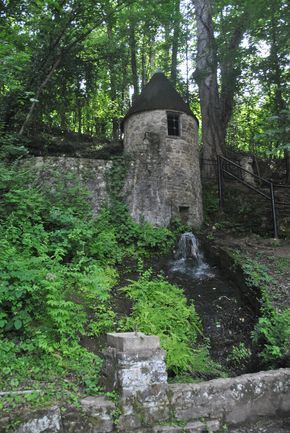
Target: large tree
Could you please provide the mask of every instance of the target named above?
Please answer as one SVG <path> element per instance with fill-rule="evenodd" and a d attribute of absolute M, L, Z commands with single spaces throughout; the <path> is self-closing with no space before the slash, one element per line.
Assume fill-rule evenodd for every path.
<path fill-rule="evenodd" d="M 214 29 L 212 1 L 208 0 L 192 0 L 194 4 L 197 24 L 197 46 L 196 69 L 194 76 L 199 88 L 202 120 L 202 169 L 204 177 L 212 177 L 214 169 L 213 163 L 216 159 L 216 155 L 224 153 L 227 127 L 233 111 L 234 98 L 240 72 L 240 45 L 246 28 L 247 14 L 247 8 L 239 8 L 233 4 L 227 9 L 225 4 L 218 4 L 218 11 L 215 16 L 218 28 Z"/>

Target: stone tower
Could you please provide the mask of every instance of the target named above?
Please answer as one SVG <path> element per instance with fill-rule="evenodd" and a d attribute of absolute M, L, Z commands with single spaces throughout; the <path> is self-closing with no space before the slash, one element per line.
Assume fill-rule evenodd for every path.
<path fill-rule="evenodd" d="M 159 72 L 153 76 L 140 95 L 135 101 L 122 122 L 124 137 L 124 150 L 131 161 L 126 185 L 127 201 L 131 215 L 137 222 L 146 221 L 157 226 L 166 226 L 174 219 L 178 218 L 190 226 L 197 227 L 203 222 L 198 140 L 198 121 L 187 105 L 163 73 Z"/>

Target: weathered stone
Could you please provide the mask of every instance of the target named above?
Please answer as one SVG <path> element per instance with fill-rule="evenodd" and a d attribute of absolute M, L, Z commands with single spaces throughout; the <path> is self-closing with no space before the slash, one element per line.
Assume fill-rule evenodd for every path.
<path fill-rule="evenodd" d="M 216 418 L 223 419 L 231 425 L 238 424 L 251 419 L 256 419 L 261 416 L 274 416 L 280 413 L 287 413 L 290 407 L 290 369 L 279 370 L 245 375 L 230 379 L 218 379 L 198 384 L 177 385 L 169 385 L 172 408 L 174 412 L 176 419 L 183 420 L 190 420 L 197 419 L 201 417 L 210 418 L 213 414 Z"/>
<path fill-rule="evenodd" d="M 242 169 L 247 170 L 242 172 L 242 176 L 244 181 L 253 186 L 256 186 L 256 183 L 254 175 L 253 166 L 253 158 L 250 156 L 245 156 L 241 158 L 240 163 Z"/>
<path fill-rule="evenodd" d="M 146 350 L 155 350 L 160 348 L 160 338 L 157 336 L 146 336 L 145 334 L 138 332 L 126 332 L 124 333 L 111 333 L 107 334 L 107 342 L 108 346 L 114 347 L 117 351 L 124 352 L 138 352 Z"/>
<path fill-rule="evenodd" d="M 154 428 L 152 433 L 201 433 L 216 432 L 220 432 L 221 424 L 218 420 L 212 420 L 214 421 L 209 420 L 211 421 L 206 421 L 202 422 L 198 421 L 191 423 L 189 423 L 183 426 L 162 426 L 154 427 Z"/>
<path fill-rule="evenodd" d="M 117 409 L 114 403 L 103 396 L 85 398 L 81 400 L 81 410 L 71 407 L 61 414 L 58 407 L 32 413 L 24 416 L 22 425 L 12 431 L 16 433 L 109 433 L 113 432 L 126 433 L 203 433 L 208 431 L 219 432 L 222 425 L 234 426 L 268 417 L 287 416 L 290 411 L 290 369 L 263 372 L 226 379 L 217 379 L 197 384 L 180 384 L 168 385 L 164 360 L 164 351 L 158 348 L 156 339 L 148 339 L 144 351 L 142 345 L 136 344 L 134 353 L 131 346 L 118 339 L 114 334 L 111 341 L 115 347 L 110 347 L 105 355 L 105 370 L 109 378 L 113 377 L 111 385 L 121 393 Z M 7 431 L 5 427 L 11 420 L 0 419 L 0 432 Z M 114 419 L 119 410 L 122 414 L 114 425 Z M 120 338 L 130 340 L 131 336 L 121 334 Z"/>
<path fill-rule="evenodd" d="M 197 227 L 202 223 L 202 206 L 198 140 L 198 128 L 196 120 L 191 116 L 184 113 L 180 113 L 181 133 L 179 137 L 168 136 L 167 127 L 167 110 L 154 110 L 139 113 L 135 113 L 127 118 L 124 125 L 124 151 L 129 154 L 132 161 L 129 171 L 125 188 L 127 195 L 127 201 L 130 212 L 134 219 L 138 221 L 144 220 L 156 225 L 168 225 L 173 218 L 180 218 L 189 225 Z M 151 138 L 154 137 L 154 144 Z"/>
<path fill-rule="evenodd" d="M 15 430 L 15 433 L 43 433 L 41 432 L 50 433 L 57 433 L 62 432 L 61 425 L 61 416 L 59 407 L 56 406 L 51 408 L 44 411 L 40 411 L 36 413 L 31 414 L 31 419 L 25 421 L 20 427 Z"/>
<path fill-rule="evenodd" d="M 167 385 L 167 375 L 165 363 L 165 352 L 160 349 L 160 342 L 158 337 L 150 336 L 149 337 L 142 334 L 133 332 L 133 333 L 108 334 L 108 339 L 109 349 L 103 353 L 104 361 L 103 378 L 102 382 L 108 392 L 118 388 L 123 397 L 129 397 L 138 393 L 143 393 L 154 396 L 156 401 L 160 396 L 165 393 Z M 158 388 L 157 395 L 153 392 Z"/>
<path fill-rule="evenodd" d="M 95 397 L 87 397 L 81 400 L 81 411 L 71 407 L 63 414 L 62 421 L 65 433 L 107 433 L 112 432 L 114 428 L 113 419 L 113 414 L 116 408 L 114 402 L 103 396 L 99 396 Z"/>
<path fill-rule="evenodd" d="M 109 197 L 106 183 L 107 181 L 106 176 L 112 165 L 112 161 L 68 157 L 64 156 L 65 157 L 35 157 L 27 159 L 21 162 L 22 166 L 26 166 L 30 168 L 35 168 L 42 181 L 48 183 L 53 189 L 56 179 L 63 175 L 64 178 L 71 173 L 75 173 L 76 177 L 88 190 L 90 194 L 89 199 L 93 210 L 96 215 L 101 209 L 109 203 Z"/>
<path fill-rule="evenodd" d="M 81 400 L 81 405 L 82 409 L 88 418 L 89 422 L 92 426 L 92 433 L 105 433 L 113 431 L 113 413 L 115 409 L 115 404 L 107 398 L 102 396 L 97 397 L 87 397 Z"/>

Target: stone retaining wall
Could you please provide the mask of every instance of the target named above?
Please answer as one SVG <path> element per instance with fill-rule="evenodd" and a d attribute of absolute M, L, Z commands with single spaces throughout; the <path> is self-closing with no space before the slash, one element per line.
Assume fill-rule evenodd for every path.
<path fill-rule="evenodd" d="M 10 419 L 0 419 L 0 432 L 27 433 L 108 433 L 112 432 L 127 433 L 190 433 L 221 432 L 225 426 L 239 425 L 245 422 L 255 421 L 263 417 L 290 416 L 290 368 L 245 375 L 227 379 L 217 379 L 196 384 L 168 384 L 164 359 L 166 354 L 160 348 L 158 337 L 148 336 L 138 333 L 108 334 L 108 349 L 104 354 L 103 382 L 107 391 L 116 390 L 119 395 L 119 401 L 115 403 L 105 396 L 87 397 L 81 401 L 81 409 L 69 407 L 63 412 L 57 406 L 44 410 L 24 415 L 20 427 L 6 430 Z"/>
<path fill-rule="evenodd" d="M 136 126 L 139 124 L 138 115 L 132 116 L 125 129 L 129 129 L 133 134 L 128 148 L 125 140 L 126 155 L 130 161 L 126 178 L 124 182 L 124 193 L 130 214 L 138 222 L 146 221 L 156 226 L 168 226 L 173 219 L 180 218 L 186 223 L 194 227 L 199 227 L 202 222 L 202 202 L 197 139 L 197 127 L 196 122 L 192 116 L 181 114 L 184 126 L 182 137 L 166 138 L 163 133 L 162 140 L 157 133 L 145 133 L 148 138 L 144 139 L 144 123 L 141 130 Z M 49 156 L 28 158 L 20 162 L 21 166 L 38 170 L 41 181 L 46 181 L 53 185 L 56 178 L 63 180 L 65 186 L 68 182 L 68 175 L 72 174 L 77 179 L 89 190 L 91 203 L 95 214 L 109 202 L 107 179 L 113 161 L 82 158 Z M 160 119 L 163 130 L 167 129 L 166 111 L 161 111 L 150 115 L 142 113 L 146 125 L 149 120 L 148 129 L 154 123 L 157 132 L 161 128 L 156 120 Z M 136 128 L 136 134 L 133 133 Z"/>
<path fill-rule="evenodd" d="M 90 194 L 90 200 L 94 213 L 97 214 L 103 206 L 107 205 L 109 199 L 106 182 L 106 176 L 112 165 L 112 161 L 69 157 L 53 157 L 38 157 L 28 158 L 22 161 L 21 165 L 30 169 L 35 169 L 39 173 L 39 177 L 43 182 L 47 182 L 52 185 L 58 179 L 63 181 L 64 188 L 68 184 L 70 176 L 79 180 L 88 190 Z"/>

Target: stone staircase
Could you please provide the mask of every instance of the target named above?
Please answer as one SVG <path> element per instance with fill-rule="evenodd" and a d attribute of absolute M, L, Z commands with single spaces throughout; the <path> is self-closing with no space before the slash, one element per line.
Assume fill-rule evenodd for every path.
<path fill-rule="evenodd" d="M 245 169 L 239 164 L 219 155 L 218 160 L 218 182 L 220 199 L 225 211 L 231 215 L 232 219 L 244 224 L 246 228 L 259 234 L 267 234 L 272 231 L 272 235 L 290 235 L 290 186 L 276 184 L 269 180 L 260 177 L 253 173 L 248 167 Z M 275 224 L 273 213 L 273 206 L 275 209 L 275 217 L 278 224 Z"/>
<path fill-rule="evenodd" d="M 249 189 L 244 185 L 237 182 L 229 181 L 225 183 L 225 192 L 224 211 L 227 217 L 233 221 L 233 225 L 239 225 L 244 226 L 245 230 L 259 234 L 266 234 L 272 237 L 273 231 L 273 222 L 271 202 L 254 191 Z M 290 235 L 290 189 L 279 189 L 277 188 L 275 192 L 276 213 L 279 236 Z M 269 194 L 268 189 L 261 189 L 265 194 Z"/>

